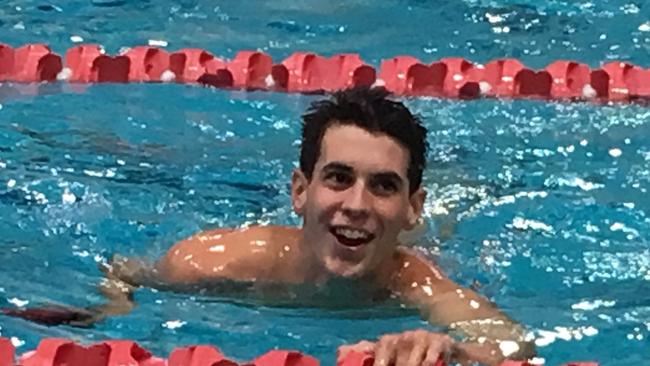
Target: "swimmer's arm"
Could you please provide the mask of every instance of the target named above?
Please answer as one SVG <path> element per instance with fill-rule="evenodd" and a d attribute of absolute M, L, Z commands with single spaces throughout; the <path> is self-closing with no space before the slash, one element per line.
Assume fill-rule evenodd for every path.
<path fill-rule="evenodd" d="M 111 316 L 124 315 L 130 312 L 136 305 L 133 294 L 136 289 L 141 286 L 173 289 L 177 286 L 189 285 L 203 281 L 207 279 L 205 275 L 197 272 L 185 261 L 178 260 L 185 257 L 182 252 L 193 253 L 193 247 L 205 237 L 213 238 L 232 231 L 232 229 L 218 229 L 203 232 L 177 243 L 154 265 L 135 258 L 128 258 L 116 255 L 107 263 L 100 266 L 105 276 L 97 288 L 104 296 L 107 302 L 82 308 L 62 305 L 47 305 L 40 307 L 22 309 L 0 308 L 0 313 L 29 320 L 38 323 L 48 325 L 59 325 L 64 324 L 82 327 L 88 327 Z"/>
<path fill-rule="evenodd" d="M 169 269 L 168 258 L 174 258 L 169 254 L 159 260 L 155 265 L 136 258 L 130 258 L 116 255 L 107 262 L 99 267 L 106 274 L 98 286 L 98 291 L 107 299 L 104 303 L 80 309 L 71 307 L 56 307 L 46 308 L 34 315 L 28 314 L 33 320 L 41 323 L 48 322 L 52 325 L 59 324 L 67 324 L 75 326 L 90 326 L 109 317 L 129 314 L 135 307 L 134 293 L 139 287 L 172 288 L 178 284 L 188 284 L 197 279 L 192 272 L 186 270 L 187 266 L 172 267 L 169 272 L 162 273 L 158 268 Z M 174 246 L 182 245 L 183 241 Z"/>
<path fill-rule="evenodd" d="M 127 282 L 117 276 L 115 270 L 117 267 L 119 259 L 114 259 L 103 269 L 105 273 L 105 277 L 98 286 L 99 292 L 103 294 L 106 299 L 105 303 L 87 308 L 92 314 L 92 318 L 87 321 L 88 325 L 101 321 L 108 317 L 127 314 L 135 308 L 136 304 L 134 300 L 133 294 L 139 286 L 137 284 Z M 122 264 L 126 261 L 135 261 L 124 258 Z M 142 262 L 136 261 L 139 265 Z"/>
<path fill-rule="evenodd" d="M 476 361 L 488 365 L 497 365 L 505 359 L 524 359 L 533 357 L 535 353 L 534 345 L 525 340 L 525 331 L 523 327 L 503 314 L 496 306 L 472 290 L 461 287 L 445 276 L 435 265 L 416 255 L 409 256 L 411 263 L 410 267 L 402 271 L 400 286 L 396 292 L 402 295 L 403 299 L 419 308 L 423 316 L 433 325 L 447 327 L 451 334 L 461 337 L 464 341 L 456 343 L 455 348 L 459 361 L 466 360 Z"/>
<path fill-rule="evenodd" d="M 106 264 L 99 266 L 106 276 L 98 286 L 98 290 L 106 299 L 105 303 L 88 307 L 84 309 L 77 309 L 69 308 L 71 314 L 76 311 L 76 317 L 73 321 L 65 323 L 76 326 L 88 326 L 112 316 L 124 315 L 130 313 L 135 307 L 134 293 L 139 287 L 172 288 L 178 284 L 187 284 L 199 279 L 189 271 L 185 270 L 188 266 L 173 267 L 169 270 L 168 258 L 173 257 L 168 254 L 159 260 L 155 265 L 136 258 L 129 258 L 116 255 Z M 170 271 L 161 272 L 161 268 Z M 183 243 L 179 242 L 175 247 Z"/>
<path fill-rule="evenodd" d="M 459 337 L 463 341 L 456 343 L 455 349 L 458 359 L 476 361 L 488 365 L 496 365 L 507 359 L 528 359 L 535 356 L 535 349 L 533 344 L 525 339 L 525 332 L 524 328 L 501 312 L 491 303 L 471 290 L 459 287 L 448 279 L 449 283 L 441 287 L 451 289 L 432 299 L 420 300 L 419 306 L 423 314 L 431 324 L 445 326 L 451 335 Z"/>
<path fill-rule="evenodd" d="M 8 308 L 0 309 L 0 312 L 10 316 L 21 318 L 37 323 L 51 326 L 62 325 L 69 325 L 77 327 L 90 327 L 95 323 L 101 321 L 110 316 L 121 315 L 129 313 L 135 306 L 133 295 L 136 286 L 126 282 L 117 277 L 112 269 L 116 268 L 110 263 L 107 265 L 102 265 L 102 270 L 104 270 L 106 277 L 100 284 L 98 289 L 106 297 L 106 302 L 98 305 L 94 305 L 83 308 L 63 305 L 48 304 L 40 307 L 12 309 Z"/>

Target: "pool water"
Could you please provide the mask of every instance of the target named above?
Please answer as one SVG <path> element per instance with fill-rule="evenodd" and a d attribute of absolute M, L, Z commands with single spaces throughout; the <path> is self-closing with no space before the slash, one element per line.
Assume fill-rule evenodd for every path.
<path fill-rule="evenodd" d="M 114 253 L 156 258 L 175 242 L 202 229 L 253 224 L 300 224 L 289 205 L 289 178 L 297 160 L 301 113 L 316 96 L 233 92 L 181 85 L 1 85 L 0 95 L 0 306 L 35 305 L 53 302 L 80 306 L 102 300 L 94 289 L 101 276 L 96 264 Z M 459 283 L 475 286 L 536 335 L 540 355 L 551 365 L 570 360 L 597 360 L 606 365 L 637 365 L 650 358 L 650 230 L 648 190 L 650 182 L 650 109 L 642 105 L 604 105 L 485 100 L 466 102 L 431 99 L 409 99 L 405 102 L 425 119 L 431 149 L 424 183 L 429 192 L 426 209 L 427 230 L 415 245 L 438 262 Z M 262 48 L 278 61 L 297 50 L 312 50 L 326 54 L 355 51 L 375 66 L 383 58 L 405 53 L 429 60 L 449 56 L 464 56 L 480 62 L 511 55 L 536 68 L 560 58 L 573 58 L 596 66 L 601 60 L 622 59 L 648 66 L 650 8 L 642 1 L 548 1 L 540 4 L 530 1 L 404 1 L 327 3 L 314 1 L 257 3 L 193 1 L 76 0 L 64 2 L 10 1 L 0 6 L 1 41 L 16 45 L 28 42 L 47 42 L 59 53 L 72 46 L 71 35 L 106 45 L 109 52 L 154 40 L 167 40 L 170 49 L 201 47 L 230 58 L 238 50 Z M 333 365 L 336 346 L 385 333 L 427 326 L 413 312 L 387 307 L 360 309 L 283 308 L 259 306 L 217 297 L 202 297 L 143 289 L 135 295 L 139 305 L 130 315 L 112 318 L 90 329 L 42 326 L 0 316 L 0 336 L 13 337 L 20 351 L 33 349 L 43 336 L 67 337 L 84 342 L 113 338 L 130 338 L 161 355 L 182 344 L 211 343 L 241 361 L 275 347 L 299 349 Z"/>

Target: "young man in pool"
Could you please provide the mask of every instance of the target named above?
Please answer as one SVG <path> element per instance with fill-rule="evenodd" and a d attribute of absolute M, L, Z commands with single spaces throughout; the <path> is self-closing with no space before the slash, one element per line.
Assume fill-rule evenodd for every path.
<path fill-rule="evenodd" d="M 384 89 L 357 88 L 336 93 L 331 100 L 315 102 L 304 116 L 300 167 L 293 172 L 291 194 L 294 211 L 303 218 L 302 228 L 261 226 L 238 229 L 219 229 L 200 233 L 176 244 L 152 267 L 134 259 L 116 258 L 107 267 L 107 279 L 100 288 L 110 301 L 89 311 L 28 312 L 12 314 L 46 322 L 89 323 L 110 315 L 126 313 L 134 306 L 132 294 L 139 285 L 178 289 L 209 289 L 226 280 L 255 284 L 263 293 L 266 283 L 274 288 L 307 284 L 318 292 L 334 292 L 335 296 L 349 298 L 350 287 L 356 291 L 353 302 L 364 296 L 377 301 L 391 297 L 418 309 L 430 323 L 447 328 L 463 340 L 457 341 L 445 334 L 421 330 L 385 335 L 374 341 L 366 341 L 339 348 L 339 358 L 352 350 L 374 353 L 376 366 L 404 366 L 433 365 L 439 357 L 449 358 L 465 363 L 472 361 L 494 366 L 505 358 L 524 358 L 532 356 L 533 348 L 524 338 L 524 330 L 481 296 L 452 282 L 433 262 L 399 244 L 398 234 L 414 227 L 422 213 L 425 195 L 421 182 L 426 150 L 425 129 L 403 104 L 388 99 Z M 346 292 L 336 294 L 334 284 L 346 283 Z"/>

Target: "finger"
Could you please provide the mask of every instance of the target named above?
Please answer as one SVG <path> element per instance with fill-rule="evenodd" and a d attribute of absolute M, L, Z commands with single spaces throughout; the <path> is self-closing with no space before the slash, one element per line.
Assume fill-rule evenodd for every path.
<path fill-rule="evenodd" d="M 414 343 L 417 342 L 417 338 L 414 338 L 411 332 L 407 332 L 401 334 L 397 340 L 395 347 L 395 354 L 396 366 L 406 366 L 408 362 L 410 355 L 411 351 L 414 347 Z"/>
<path fill-rule="evenodd" d="M 411 347 L 406 345 L 400 346 L 399 343 L 398 344 L 395 348 L 395 366 L 407 366 L 408 361 L 410 355 Z"/>
<path fill-rule="evenodd" d="M 406 363 L 406 366 L 420 366 L 422 362 L 425 357 L 427 350 L 427 343 L 424 341 L 417 341 L 412 348 Z"/>
<path fill-rule="evenodd" d="M 102 280 L 98 287 L 101 293 L 106 297 L 110 299 L 118 298 L 122 298 L 126 296 L 130 296 L 134 292 L 136 288 L 133 286 L 121 280 L 111 278 L 107 278 Z"/>
<path fill-rule="evenodd" d="M 364 341 L 361 341 L 355 345 L 354 346 L 354 351 L 364 353 L 371 353 L 374 351 L 376 344 L 372 342 L 366 340 L 362 340 Z"/>
<path fill-rule="evenodd" d="M 337 362 L 347 357 L 350 352 L 367 353 L 372 353 L 375 348 L 375 343 L 365 340 L 364 340 L 352 345 L 344 345 L 340 346 L 337 350 Z"/>
<path fill-rule="evenodd" d="M 392 364 L 395 360 L 396 352 L 395 348 L 396 344 L 396 338 L 393 336 L 385 336 L 381 338 L 376 346 L 375 353 L 375 360 L 373 366 L 388 366 Z"/>
<path fill-rule="evenodd" d="M 109 275 L 112 271 L 112 266 L 110 263 L 104 262 L 103 261 L 98 263 L 98 269 L 103 273 L 106 275 Z"/>
<path fill-rule="evenodd" d="M 434 366 L 439 359 L 444 358 L 444 355 L 442 354 L 443 348 L 440 343 L 435 342 L 430 344 L 427 350 L 426 354 L 422 363 L 423 366 Z"/>

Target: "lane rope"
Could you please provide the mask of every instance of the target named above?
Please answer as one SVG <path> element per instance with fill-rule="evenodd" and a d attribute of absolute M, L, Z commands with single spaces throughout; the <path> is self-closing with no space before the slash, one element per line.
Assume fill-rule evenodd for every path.
<path fill-rule="evenodd" d="M 339 54 L 329 57 L 307 52 L 296 52 L 278 64 L 266 53 L 255 51 L 240 51 L 230 60 L 220 58 L 203 49 L 189 48 L 171 52 L 152 46 L 139 46 L 127 49 L 119 55 L 107 55 L 101 46 L 89 44 L 75 46 L 67 50 L 63 58 L 44 44 L 29 44 L 16 48 L 0 43 L 0 82 L 31 83 L 49 82 L 88 83 L 154 83 L 167 82 L 201 84 L 225 89 L 278 91 L 292 93 L 310 93 L 329 92 L 361 85 L 379 85 L 400 96 L 451 98 L 458 99 L 492 98 L 560 100 L 565 101 L 625 102 L 650 100 L 650 70 L 627 62 L 613 61 L 596 68 L 576 61 L 557 60 L 540 70 L 530 69 L 517 59 L 507 58 L 494 60 L 482 65 L 462 58 L 450 57 L 427 63 L 410 56 L 399 56 L 382 60 L 378 70 L 363 61 L 358 54 Z"/>
<path fill-rule="evenodd" d="M 16 351 L 10 339 L 0 337 L 0 366 L 122 366 L 126 365 L 133 366 L 320 366 L 320 362 L 315 358 L 297 351 L 285 350 L 273 350 L 263 354 L 250 361 L 244 362 L 237 362 L 227 357 L 216 347 L 208 345 L 196 345 L 181 347 L 173 349 L 167 358 L 157 357 L 133 341 L 127 340 L 111 340 L 85 346 L 68 339 L 60 338 L 46 338 L 41 341 L 35 350 L 28 351 L 17 356 Z M 351 352 L 338 362 L 336 366 L 373 366 L 374 359 L 372 354 Z M 517 361 L 507 360 L 499 366 L 539 366 L 525 361 Z M 562 366 L 600 366 L 594 362 L 568 362 Z M 434 366 L 447 366 L 440 359 Z"/>

